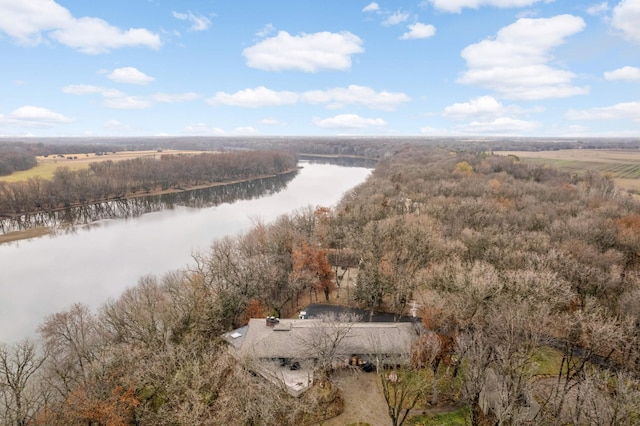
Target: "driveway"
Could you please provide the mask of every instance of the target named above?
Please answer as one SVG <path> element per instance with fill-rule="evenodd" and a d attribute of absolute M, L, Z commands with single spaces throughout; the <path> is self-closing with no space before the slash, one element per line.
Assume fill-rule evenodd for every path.
<path fill-rule="evenodd" d="M 328 420 L 322 423 L 323 426 L 342 426 L 353 423 L 357 424 L 359 422 L 367 423 L 372 426 L 387 426 L 392 422 L 388 414 L 388 408 L 379 386 L 376 373 L 367 373 L 363 372 L 359 369 L 343 369 L 335 372 L 332 376 L 332 382 L 339 387 L 344 400 L 344 409 L 343 413 L 336 417 Z"/>

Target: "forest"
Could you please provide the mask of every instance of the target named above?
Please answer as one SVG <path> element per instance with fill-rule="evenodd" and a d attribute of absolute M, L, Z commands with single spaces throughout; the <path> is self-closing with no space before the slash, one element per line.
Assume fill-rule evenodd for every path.
<path fill-rule="evenodd" d="M 236 151 L 236 152 L 166 155 L 162 155 L 159 160 L 152 158 L 138 158 L 120 161 L 106 161 L 91 163 L 87 169 L 73 170 L 63 167 L 57 168 L 52 179 L 44 179 L 38 176 L 17 182 L 0 182 L 0 215 L 8 216 L 41 211 L 49 211 L 74 205 L 83 205 L 135 195 L 148 194 L 153 191 L 180 190 L 209 184 L 251 179 L 278 174 L 296 169 L 297 157 L 290 153 L 274 151 Z"/>
<path fill-rule="evenodd" d="M 208 249 L 194 254 L 191 266 L 164 274 L 141 277 L 136 285 L 94 311 L 79 303 L 47 317 L 38 329 L 39 338 L 0 345 L 0 423 L 15 425 L 158 425 L 197 424 L 265 425 L 314 424 L 326 417 L 328 401 L 337 399 L 329 382 L 296 399 L 277 392 L 226 351 L 221 335 L 254 317 L 295 315 L 302 298 L 334 302 L 341 283 L 338 272 L 347 269 L 355 276 L 353 291 L 339 302 L 367 309 L 403 314 L 410 300 L 418 300 L 425 332 L 412 348 L 412 366 L 398 373 L 402 380 L 390 383 L 383 371 L 379 378 L 389 406 L 390 419 L 381 423 L 399 425 L 409 421 L 411 407 L 463 406 L 467 425 L 525 425 L 607 424 L 632 425 L 640 422 L 640 203 L 606 177 L 591 172 L 580 176 L 481 150 L 460 151 L 408 143 L 376 147 L 380 159 L 370 179 L 348 192 L 334 209 L 314 205 L 268 223 L 258 223 L 246 233 L 213 241 Z M 480 396 L 489 386 L 495 396 L 490 402 Z M 554 363 L 546 362 L 547 354 L 553 354 Z"/>

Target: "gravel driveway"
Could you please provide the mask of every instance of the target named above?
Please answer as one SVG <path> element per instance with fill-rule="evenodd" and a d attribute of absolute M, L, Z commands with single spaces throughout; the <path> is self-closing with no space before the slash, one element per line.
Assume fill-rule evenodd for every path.
<path fill-rule="evenodd" d="M 352 423 L 362 422 L 367 423 L 372 426 L 387 426 L 392 422 L 388 414 L 388 409 L 377 380 L 377 374 L 363 372 L 359 369 L 344 369 L 335 372 L 332 376 L 333 383 L 339 387 L 344 400 L 344 410 L 342 414 L 332 419 L 326 421 L 321 424 L 324 426 L 343 426 Z"/>

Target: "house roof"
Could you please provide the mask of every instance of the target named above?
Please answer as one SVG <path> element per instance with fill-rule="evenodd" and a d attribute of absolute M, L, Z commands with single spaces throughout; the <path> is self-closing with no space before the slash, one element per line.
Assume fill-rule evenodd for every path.
<path fill-rule="evenodd" d="M 411 345 L 417 334 L 411 323 L 392 323 L 370 322 L 340 323 L 315 319 L 282 319 L 274 326 L 268 326 L 264 318 L 259 319 L 251 319 L 248 325 L 225 335 L 226 339 L 240 356 L 255 358 L 292 358 L 305 359 L 314 357 L 314 349 L 332 340 L 336 333 L 341 333 L 345 336 L 340 340 L 335 355 L 365 354 L 408 355 Z"/>

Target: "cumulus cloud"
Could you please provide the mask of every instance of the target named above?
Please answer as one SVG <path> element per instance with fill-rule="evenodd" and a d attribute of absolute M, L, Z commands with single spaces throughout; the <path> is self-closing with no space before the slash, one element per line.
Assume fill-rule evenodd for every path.
<path fill-rule="evenodd" d="M 620 80 L 635 81 L 640 80 L 640 68 L 630 66 L 626 66 L 615 70 L 603 73 L 606 80 Z"/>
<path fill-rule="evenodd" d="M 329 129 L 362 129 L 370 127 L 382 127 L 388 125 L 382 118 L 367 118 L 354 114 L 342 114 L 336 116 L 324 119 L 314 118 L 313 123 L 319 127 Z"/>
<path fill-rule="evenodd" d="M 601 15 L 609 11 L 609 6 L 608 2 L 605 1 L 588 7 L 587 9 L 587 13 L 594 16 Z"/>
<path fill-rule="evenodd" d="M 382 23 L 382 25 L 387 26 L 391 26 L 399 24 L 405 22 L 410 18 L 410 14 L 408 13 L 396 11 L 385 19 Z"/>
<path fill-rule="evenodd" d="M 318 90 L 303 92 L 300 96 L 300 101 L 311 104 L 326 104 L 330 108 L 341 108 L 347 105 L 359 105 L 374 109 L 389 110 L 394 110 L 403 103 L 411 101 L 406 94 L 399 92 L 386 92 L 388 91 L 377 92 L 371 88 L 363 86 L 354 85 L 350 85 L 345 88 L 335 88 L 327 90 Z"/>
<path fill-rule="evenodd" d="M 145 85 L 154 80 L 154 78 L 149 76 L 144 73 L 133 67 L 124 67 L 115 69 L 107 76 L 110 80 L 121 83 L 135 84 L 140 85 Z"/>
<path fill-rule="evenodd" d="M 211 23 L 210 19 L 205 16 L 201 15 L 196 15 L 189 11 L 182 13 L 173 11 L 172 13 L 173 17 L 180 20 L 189 22 L 191 25 L 189 29 L 191 31 L 202 31 L 206 30 L 210 27 Z"/>
<path fill-rule="evenodd" d="M 468 69 L 457 82 L 471 84 L 492 89 L 507 98 L 531 100 L 566 97 L 588 93 L 588 87 L 577 87 L 572 85 L 572 81 L 575 76 L 572 72 L 551 67 L 548 63 L 552 60 L 551 50 L 564 42 L 565 38 L 583 30 L 586 24 L 582 18 L 569 15 L 560 15 L 555 17 L 537 19 L 523 18 L 510 25 L 499 30 L 496 36 L 468 46 L 460 53 L 466 61 Z"/>
<path fill-rule="evenodd" d="M 422 39 L 429 38 L 435 35 L 436 29 L 433 25 L 421 23 L 417 23 L 408 25 L 407 27 L 409 31 L 404 33 L 400 38 L 401 40 Z"/>
<path fill-rule="evenodd" d="M 506 109 L 501 103 L 491 96 L 482 96 L 470 100 L 469 102 L 463 103 L 455 103 L 444 108 L 443 116 L 455 119 L 468 119 L 469 117 L 492 116 L 504 113 Z"/>
<path fill-rule="evenodd" d="M 58 125 L 72 122 L 73 120 L 61 114 L 48 109 L 41 107 L 27 105 L 18 108 L 5 116 L 0 114 L 0 124 L 5 124 L 27 128 L 41 128 L 54 127 Z"/>
<path fill-rule="evenodd" d="M 565 115 L 566 118 L 570 120 L 605 120 L 630 119 L 640 123 L 640 102 L 623 102 L 611 106 L 587 109 L 583 110 L 569 110 Z"/>
<path fill-rule="evenodd" d="M 192 92 L 172 94 L 162 93 L 158 93 L 147 97 L 131 96 L 121 91 L 98 86 L 78 84 L 79 85 L 69 85 L 62 88 L 63 93 L 80 96 L 97 94 L 102 96 L 103 100 L 103 105 L 109 108 L 120 109 L 143 109 L 151 107 L 155 103 L 174 103 L 190 101 L 200 98 L 200 96 Z"/>
<path fill-rule="evenodd" d="M 361 10 L 364 12 L 376 12 L 380 10 L 378 3 L 374 2 L 372 2 L 370 3 Z"/>
<path fill-rule="evenodd" d="M 62 44 L 88 54 L 104 53 L 116 48 L 140 46 L 156 49 L 161 46 L 161 41 L 158 35 L 146 29 L 138 28 L 123 30 L 113 26 L 101 19 L 92 17 L 86 17 L 76 18 L 64 7 L 51 0 L 37 0 L 21 1 L 1 0 L 0 5 L 0 31 L 5 33 L 22 45 L 36 45 L 43 42 L 46 36 Z"/>
<path fill-rule="evenodd" d="M 621 0 L 613 10 L 611 25 L 618 30 L 620 30 L 625 37 L 631 41 L 640 43 L 640 1 L 636 0 Z"/>
<path fill-rule="evenodd" d="M 303 92 L 275 91 L 262 86 L 254 89 L 244 89 L 234 93 L 218 92 L 212 97 L 206 100 L 210 105 L 223 105 L 250 108 L 273 106 L 293 105 L 298 103 L 302 103 L 314 105 L 323 104 L 332 109 L 342 108 L 351 105 L 357 105 L 373 109 L 392 111 L 402 104 L 411 100 L 407 95 L 401 92 L 392 92 L 384 91 L 378 92 L 371 88 L 364 86 L 350 85 L 345 88 L 334 88 L 326 90 L 312 90 Z"/>
<path fill-rule="evenodd" d="M 549 2 L 551 0 L 428 0 L 436 9 L 447 12 L 458 13 L 464 8 L 468 8 L 477 9 L 483 6 L 491 6 L 501 8 L 509 8 L 530 6 L 531 5 L 541 1 Z"/>
<path fill-rule="evenodd" d="M 456 130 L 466 133 L 477 134 L 508 135 L 513 135 L 520 134 L 524 132 L 529 132 L 539 127 L 539 123 L 507 117 L 499 117 L 490 121 L 474 121 L 468 124 L 456 126 Z"/>
<path fill-rule="evenodd" d="M 210 105 L 224 105 L 250 108 L 254 108 L 270 106 L 274 106 L 291 105 L 297 103 L 299 97 L 297 93 L 286 91 L 275 91 L 262 86 L 254 89 L 246 89 L 233 93 L 221 92 L 217 92 L 213 97 L 206 100 Z"/>
<path fill-rule="evenodd" d="M 322 70 L 349 70 L 352 64 L 351 55 L 364 52 L 362 39 L 349 32 L 342 32 L 338 33 L 324 32 L 294 36 L 285 31 L 280 31 L 276 36 L 265 39 L 250 47 L 244 49 L 242 53 L 246 60 L 249 67 L 263 70 L 272 71 L 292 70 L 310 72 L 316 72 Z"/>

